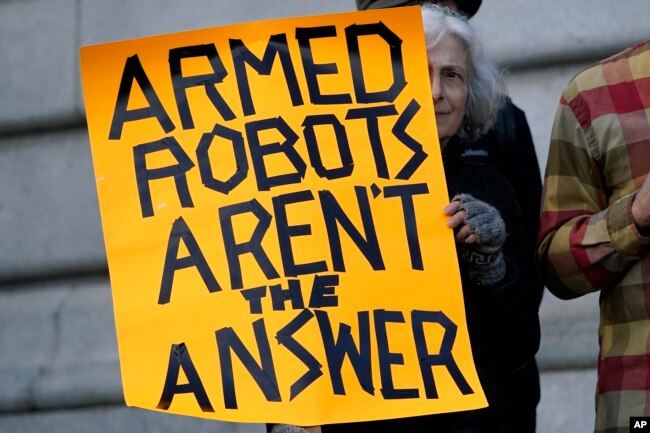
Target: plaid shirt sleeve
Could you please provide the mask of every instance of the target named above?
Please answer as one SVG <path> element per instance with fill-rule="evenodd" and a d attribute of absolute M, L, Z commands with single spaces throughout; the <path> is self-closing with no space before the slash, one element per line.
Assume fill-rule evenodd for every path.
<path fill-rule="evenodd" d="M 610 163 L 607 158 L 618 157 L 607 143 L 601 143 L 593 128 L 594 120 L 589 98 L 582 94 L 581 87 L 572 81 L 563 94 L 557 111 L 552 134 L 543 192 L 537 255 L 538 263 L 548 288 L 558 297 L 567 299 L 612 286 L 622 278 L 631 265 L 638 260 L 650 240 L 640 235 L 632 219 L 631 206 L 635 192 L 618 196 L 612 193 L 607 172 Z M 632 173 L 621 163 L 617 168 L 619 179 L 623 184 L 632 182 Z M 617 121 L 616 116 L 603 116 L 598 119 L 600 129 L 603 122 Z"/>

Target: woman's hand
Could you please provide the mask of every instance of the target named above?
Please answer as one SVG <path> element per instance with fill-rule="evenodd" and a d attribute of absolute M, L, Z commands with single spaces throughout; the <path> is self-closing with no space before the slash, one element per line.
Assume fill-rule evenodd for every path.
<path fill-rule="evenodd" d="M 453 199 L 444 209 L 444 213 L 450 217 L 446 225 L 456 231 L 456 241 L 470 244 L 477 243 L 481 246 L 492 248 L 500 248 L 506 240 L 506 232 L 505 225 L 498 210 L 490 205 L 467 194 L 458 194 Z"/>
<path fill-rule="evenodd" d="M 449 216 L 447 226 L 455 231 L 455 239 L 459 242 L 474 243 L 478 240 L 478 236 L 472 232 L 470 228 L 465 221 L 466 215 L 466 211 L 462 209 L 460 200 L 454 200 L 445 207 L 444 211 L 445 215 Z"/>
<path fill-rule="evenodd" d="M 490 205 L 467 194 L 459 194 L 445 207 L 444 212 L 449 218 L 447 225 L 455 231 L 455 235 L 458 245 L 460 256 L 468 265 L 468 272 L 471 279 L 478 284 L 491 285 L 501 280 L 505 275 L 506 267 L 501 250 L 506 238 L 506 228 L 499 211 Z"/>

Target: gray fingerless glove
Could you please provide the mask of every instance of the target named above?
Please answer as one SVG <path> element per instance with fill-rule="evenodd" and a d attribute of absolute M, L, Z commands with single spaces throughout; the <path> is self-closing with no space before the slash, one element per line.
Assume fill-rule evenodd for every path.
<path fill-rule="evenodd" d="M 307 431 L 297 426 L 286 424 L 277 424 L 272 427 L 271 433 L 307 433 Z"/>
<path fill-rule="evenodd" d="M 459 194 L 454 197 L 452 201 L 460 201 L 460 209 L 465 211 L 466 215 L 464 221 L 472 233 L 476 235 L 478 239 L 476 243 L 458 243 L 458 249 L 461 257 L 468 265 L 468 273 L 471 280 L 479 285 L 492 285 L 503 279 L 506 272 L 506 264 L 501 250 L 506 238 L 506 229 L 505 224 L 498 210 L 490 205 L 467 194 Z"/>

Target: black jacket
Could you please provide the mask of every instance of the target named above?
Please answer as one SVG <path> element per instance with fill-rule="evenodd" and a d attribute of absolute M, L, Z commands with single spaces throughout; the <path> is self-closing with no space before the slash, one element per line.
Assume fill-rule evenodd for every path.
<path fill-rule="evenodd" d="M 463 160 L 464 144 L 455 137 L 448 144 L 443 156 L 449 198 L 459 193 L 467 193 L 496 207 L 500 211 L 509 232 L 503 250 L 507 264 L 507 274 L 501 282 L 492 287 L 473 285 L 466 276 L 464 262 L 459 259 L 470 339 L 476 367 L 489 403 L 489 408 L 471 411 L 388 420 L 322 426 L 323 433 L 364 433 L 390 431 L 448 433 L 530 433 L 535 431 L 535 407 L 539 399 L 539 379 L 534 361 L 540 339 L 537 299 L 532 280 L 534 267 L 527 250 L 526 234 L 518 205 L 509 183 L 498 170 L 486 164 L 474 163 Z"/>
<path fill-rule="evenodd" d="M 525 113 L 507 98 L 505 105 L 499 112 L 495 125 L 485 134 L 474 141 L 466 143 L 462 158 L 466 161 L 483 163 L 493 166 L 501 172 L 511 185 L 516 199 L 519 204 L 525 229 L 529 253 L 534 258 L 539 225 L 542 185 L 542 179 L 533 141 Z M 539 305 L 542 298 L 544 286 L 541 276 L 537 274 L 533 281 Z"/>

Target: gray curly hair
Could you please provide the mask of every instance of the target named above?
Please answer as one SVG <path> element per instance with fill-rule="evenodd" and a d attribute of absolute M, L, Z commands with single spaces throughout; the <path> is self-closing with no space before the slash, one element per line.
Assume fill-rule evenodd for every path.
<path fill-rule="evenodd" d="M 476 32 L 469 24 L 465 16 L 450 10 L 443 6 L 428 3 L 421 5 L 426 44 L 428 53 L 443 39 L 449 35 L 453 36 L 459 40 L 465 48 L 468 56 L 468 95 L 463 123 L 457 134 L 464 138 L 475 139 L 490 128 L 494 124 L 499 110 L 505 102 L 506 96 L 506 91 L 501 74 L 494 63 L 488 60 L 483 53 L 483 48 Z"/>

